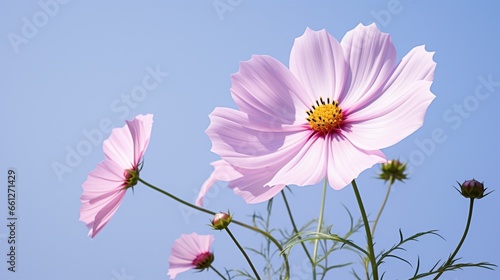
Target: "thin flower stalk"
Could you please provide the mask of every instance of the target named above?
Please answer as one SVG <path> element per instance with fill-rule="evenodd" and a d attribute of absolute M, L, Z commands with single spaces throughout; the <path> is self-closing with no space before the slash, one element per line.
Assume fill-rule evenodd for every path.
<path fill-rule="evenodd" d="M 324 210 L 325 202 L 326 198 L 327 182 L 328 182 L 326 178 L 325 177 L 324 184 L 322 194 L 321 204 L 319 217 L 318 219 L 318 223 L 316 232 L 319 234 L 321 231 L 323 222 Z M 317 257 L 319 241 L 318 237 L 314 242 L 314 247 L 312 260 L 313 260 L 312 272 L 313 274 L 313 279 L 316 279 L 316 275 Z"/>
<path fill-rule="evenodd" d="M 466 226 L 463 234 L 461 239 L 456 248 L 452 254 L 443 266 L 443 268 L 452 264 L 455 257 L 463 244 L 468 233 L 469 228 L 471 223 L 473 211 L 474 202 L 474 198 L 470 198 L 469 210 L 468 215 Z M 439 277 L 444 273 L 444 269 L 443 271 L 439 272 L 434 279 L 435 280 L 439 279 Z"/>
<path fill-rule="evenodd" d="M 251 260 L 243 248 L 231 232 L 227 226 L 225 229 L 233 241 L 237 246 L 238 248 L 242 253 L 250 266 L 257 279 L 259 280 L 261 279 Z"/>
<path fill-rule="evenodd" d="M 366 233 L 367 241 L 368 253 L 368 258 L 371 264 L 372 270 L 373 279 L 376 280 L 380 279 L 379 278 L 378 273 L 378 267 L 376 261 L 376 257 L 374 252 L 374 248 L 373 241 L 370 229 L 370 227 L 361 197 L 356 183 L 355 180 L 352 180 L 352 184 L 353 188 L 357 201 L 362 217 Z"/>
<path fill-rule="evenodd" d="M 285 194 L 283 190 L 281 192 L 291 223 L 294 231 L 297 235 L 298 240 L 302 240 L 302 238 L 299 234 L 299 232 L 294 220 L 288 201 Z M 300 242 L 301 245 L 304 251 L 312 265 L 314 265 L 314 262 L 304 242 Z"/>

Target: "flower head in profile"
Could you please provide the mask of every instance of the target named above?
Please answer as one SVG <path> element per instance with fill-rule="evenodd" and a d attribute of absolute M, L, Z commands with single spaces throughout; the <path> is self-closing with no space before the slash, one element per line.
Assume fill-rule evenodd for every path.
<path fill-rule="evenodd" d="M 436 65 L 432 58 L 433 54 L 421 46 L 414 48 L 396 64 L 396 51 L 389 35 L 379 31 L 375 25 L 364 26 L 360 24 L 339 42 L 325 30 L 315 31 L 307 29 L 303 35 L 296 39 L 291 51 L 288 68 L 273 57 L 262 55 L 255 55 L 248 61 L 241 63 L 238 72 L 232 75 L 231 95 L 239 109 L 217 108 L 210 114 L 211 123 L 206 131 L 212 142 L 212 151 L 241 174 L 241 178 L 229 182 L 229 187 L 238 188 L 249 204 L 268 200 L 288 184 L 303 186 L 315 184 L 326 178 L 333 189 L 342 189 L 366 169 L 377 163 L 387 161 L 381 149 L 394 145 L 418 129 L 423 123 L 425 113 L 434 96 L 430 90 Z"/>
<path fill-rule="evenodd" d="M 113 129 L 110 136 L 103 144 L 103 150 L 106 158 L 92 171 L 88 175 L 87 180 L 82 184 L 83 191 L 81 198 L 82 205 L 80 211 L 80 220 L 86 223 L 89 229 L 89 236 L 94 237 L 107 224 L 118 208 L 125 194 L 127 189 L 136 185 L 139 177 L 140 165 L 144 153 L 149 143 L 153 120 L 153 115 L 150 114 L 146 115 L 138 115 L 133 121 L 127 121 L 124 127 Z"/>
<path fill-rule="evenodd" d="M 168 274 L 172 280 L 180 273 L 192 269 L 197 269 L 201 271 L 209 268 L 214 259 L 214 255 L 210 252 L 210 248 L 214 240 L 214 235 L 199 235 L 196 233 L 191 234 L 183 234 L 174 242 L 169 260 L 169 267 Z"/>

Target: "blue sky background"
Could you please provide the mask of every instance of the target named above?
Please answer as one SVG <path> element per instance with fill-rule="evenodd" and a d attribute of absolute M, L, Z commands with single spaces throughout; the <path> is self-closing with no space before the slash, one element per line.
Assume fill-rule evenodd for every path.
<path fill-rule="evenodd" d="M 215 268 L 249 268 L 224 232 L 214 232 L 207 227 L 209 216 L 181 208 L 173 201 L 141 185 L 127 195 L 112 221 L 92 240 L 87 237 L 87 229 L 79 219 L 81 186 L 87 175 L 104 157 L 101 144 L 113 127 L 119 127 L 137 114 L 154 113 L 154 126 L 141 177 L 189 201 L 194 201 L 199 188 L 212 169 L 209 163 L 219 158 L 210 151 L 211 144 L 204 132 L 209 123 L 208 115 L 216 106 L 235 107 L 230 95 L 230 75 L 238 70 L 239 62 L 247 60 L 254 54 L 268 54 L 287 64 L 294 38 L 301 36 L 307 27 L 317 30 L 325 28 L 339 40 L 359 23 L 368 24 L 375 22 L 382 31 L 390 33 L 400 58 L 415 46 L 425 44 L 437 63 L 433 91 L 437 97 L 429 107 L 423 127 L 397 145 L 384 150 L 388 157 L 410 160 L 411 180 L 396 185 L 377 229 L 376 250 L 390 248 L 398 239 L 398 228 L 407 235 L 436 228 L 445 239 L 424 236 L 418 243 L 411 243 L 402 254 L 414 264 L 420 255 L 423 270 L 429 269 L 437 260 L 447 258 L 461 237 L 469 203 L 452 188 L 459 182 L 476 177 L 493 191 L 500 185 L 498 158 L 500 106 L 499 2 L 492 1 L 466 2 L 393 0 L 369 1 L 247 1 L 243 0 L 191 1 L 41 1 L 0 1 L 0 117 L 1 121 L 0 162 L 0 279 L 23 279 L 126 280 L 167 279 L 168 259 L 173 241 L 184 233 L 214 234 Z M 470 233 L 459 255 L 466 262 L 488 261 L 500 265 L 499 192 L 477 201 Z M 10 167 L 17 169 L 17 273 L 7 272 L 7 171 Z M 206 207 L 216 211 L 231 210 L 239 220 L 250 222 L 249 214 L 265 211 L 266 204 L 247 205 L 221 182 L 207 196 Z M 342 204 L 346 205 L 355 217 L 360 217 L 350 186 L 340 191 L 328 189 L 325 222 L 340 234 L 348 228 L 348 218 Z M 292 187 L 293 194 L 288 194 L 298 225 L 318 216 L 321 186 Z M 385 193 L 385 184 L 373 178 L 378 170 L 377 166 L 360 174 L 358 182 L 367 209 L 373 219 Z M 440 279 L 498 279 L 500 272 L 473 268 L 445 275 Z M 379 269 L 387 272 L 385 279 L 407 279 L 414 270 L 400 261 L 389 261 Z M 297 246 L 291 256 L 293 279 L 309 279 L 307 260 Z M 280 196 L 274 202 L 273 226 L 291 229 Z M 260 236 L 234 225 L 232 230 L 244 246 L 259 246 Z M 157 85 L 138 98 L 127 100 L 136 86 L 140 86 L 149 74 Z M 212 272 L 195 273 L 190 271 L 179 275 L 177 279 L 217 279 Z M 342 251 L 333 254 L 331 262 L 338 263 L 357 259 L 351 252 Z M 328 274 L 337 279 L 351 279 L 350 270 L 340 269 Z M 360 232 L 353 238 L 363 245 L 364 235 Z M 54 171 L 55 165 L 67 167 L 63 173 Z M 227 10 L 218 12 L 215 5 L 226 5 Z M 86 135 L 94 135 L 91 142 Z"/>

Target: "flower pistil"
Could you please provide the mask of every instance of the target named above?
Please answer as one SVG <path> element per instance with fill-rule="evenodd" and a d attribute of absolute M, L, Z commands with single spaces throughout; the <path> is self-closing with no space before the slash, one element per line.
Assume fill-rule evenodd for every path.
<path fill-rule="evenodd" d="M 320 101 L 316 100 L 316 105 L 312 105 L 312 109 L 307 112 L 308 116 L 306 119 L 309 123 L 309 125 L 314 131 L 322 133 L 324 135 L 336 129 L 339 129 L 343 119 L 342 109 L 339 106 L 338 102 L 334 100 L 330 103 L 330 98 L 327 98 L 326 103 L 321 96 L 319 100 Z"/>

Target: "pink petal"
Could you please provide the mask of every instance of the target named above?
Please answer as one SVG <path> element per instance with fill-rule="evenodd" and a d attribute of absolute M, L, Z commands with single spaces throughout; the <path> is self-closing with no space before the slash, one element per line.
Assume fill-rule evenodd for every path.
<path fill-rule="evenodd" d="M 213 185 L 217 181 L 223 181 L 228 182 L 240 178 L 242 175 L 238 172 L 229 164 L 223 160 L 219 160 L 211 163 L 214 168 L 214 170 L 210 176 L 203 184 L 201 188 L 195 203 L 198 206 L 202 206 L 203 199 L 208 191 Z"/>
<path fill-rule="evenodd" d="M 150 114 L 145 116 L 139 114 L 133 121 L 127 121 L 126 125 L 120 128 L 114 128 L 111 133 L 108 139 L 104 141 L 103 146 L 104 153 L 107 158 L 119 164 L 124 170 L 136 167 L 140 160 L 149 142 L 152 124 L 152 119 L 153 115 Z"/>
<path fill-rule="evenodd" d="M 328 97 L 337 101 L 346 86 L 346 82 L 348 75 L 348 67 L 345 60 L 343 50 L 338 41 L 324 30 L 318 31 L 313 31 L 307 28 L 303 35 L 295 40 L 290 56 L 290 61 L 289 63 L 290 69 L 305 88 L 305 92 L 301 93 L 306 101 L 306 111 L 320 96 L 326 99 Z"/>
<path fill-rule="evenodd" d="M 341 44 L 344 49 L 345 53 L 351 72 L 350 79 L 351 83 L 345 97 L 341 101 L 341 107 L 350 111 L 362 107 L 366 104 L 367 100 L 371 100 L 383 93 L 382 88 L 391 74 L 394 68 L 396 60 L 396 51 L 389 35 L 378 30 L 375 24 L 367 26 L 359 24 L 356 28 L 346 34 L 342 40 Z"/>
<path fill-rule="evenodd" d="M 210 115 L 211 124 L 206 132 L 212 140 L 212 151 L 216 153 L 230 164 L 242 168 L 254 169 L 256 166 L 274 168 L 274 166 L 282 166 L 306 140 L 303 135 L 309 134 L 308 127 L 296 126 L 281 127 L 273 129 L 255 119 L 249 120 L 247 115 L 239 111 L 225 108 L 216 108 Z"/>
<path fill-rule="evenodd" d="M 385 157 L 383 153 L 379 151 L 366 151 L 357 148 L 344 138 L 340 136 L 335 136 L 331 135 L 327 141 L 330 148 L 328 152 L 328 180 L 331 187 L 337 190 L 341 189 L 350 183 L 354 179 L 358 177 L 361 172 L 371 167 L 375 164 L 385 162 Z"/>
<path fill-rule="evenodd" d="M 118 164 L 124 170 L 131 169 L 134 164 L 134 143 L 127 125 L 120 128 L 114 128 L 111 133 L 108 139 L 103 142 L 103 150 L 106 158 Z"/>
<path fill-rule="evenodd" d="M 128 127 L 133 140 L 134 146 L 133 150 L 134 152 L 134 166 L 138 165 L 142 159 L 144 153 L 149 143 L 152 127 L 153 121 L 153 117 L 152 113 L 147 115 L 138 115 L 134 120 L 130 121 L 126 121 Z"/>
<path fill-rule="evenodd" d="M 286 185 L 282 184 L 270 186 L 267 184 L 277 171 L 267 168 L 262 168 L 260 169 L 250 169 L 246 170 L 242 169 L 237 169 L 244 175 L 241 177 L 234 180 L 229 183 L 228 187 L 234 190 L 234 193 L 240 196 L 249 204 L 253 204 L 262 202 L 266 201 L 270 199 L 280 192 Z"/>
<path fill-rule="evenodd" d="M 405 57 L 404 57 L 383 89 L 384 94 L 374 100 L 367 106 L 357 111 L 352 112 L 347 118 L 350 127 L 347 128 L 345 134 L 353 144 L 363 149 L 375 150 L 390 146 L 400 141 L 412 133 L 422 125 L 426 111 L 431 102 L 435 97 L 430 90 L 434 71 L 436 63 L 432 60 L 432 53 L 425 51 L 424 46 L 413 48 Z"/>
<path fill-rule="evenodd" d="M 231 76 L 232 86 L 231 90 L 232 96 L 239 109 L 252 117 L 265 118 L 268 123 L 273 123 L 277 125 L 294 123 L 296 112 L 302 117 L 307 107 L 311 101 L 306 101 L 300 102 L 300 99 L 296 100 L 302 96 L 303 89 L 291 72 L 280 62 L 269 56 L 260 56 L 254 55 L 249 61 L 240 63 L 240 67 L 239 71 Z"/>
<path fill-rule="evenodd" d="M 270 185 L 291 184 L 300 186 L 313 185 L 325 178 L 327 172 L 328 154 L 329 147 L 327 146 L 328 142 L 321 136 L 313 135 L 308 140 L 294 156 L 294 157 L 287 162 L 276 174 L 271 181 L 266 184 Z"/>
<path fill-rule="evenodd" d="M 93 238 L 107 223 L 116 211 L 122 200 L 125 194 L 123 187 L 124 181 L 123 169 L 114 162 L 106 159 L 98 165 L 95 170 L 89 173 L 87 180 L 82 184 L 83 191 L 81 198 L 82 205 L 80 211 L 80 220 L 86 223 L 90 230 L 89 235 Z"/>
<path fill-rule="evenodd" d="M 124 170 L 114 162 L 106 159 L 98 164 L 96 168 L 88 174 L 86 181 L 82 184 L 83 192 L 81 198 L 82 200 L 86 200 L 88 201 L 97 197 L 103 194 L 115 192 L 123 188 L 123 186 L 125 179 L 124 174 Z"/>
<path fill-rule="evenodd" d="M 125 195 L 126 190 L 122 190 L 109 197 L 109 199 L 98 203 L 102 207 L 95 216 L 94 222 L 91 223 L 92 228 L 90 229 L 89 234 L 93 239 L 108 222 L 115 213 L 120 205 Z"/>

